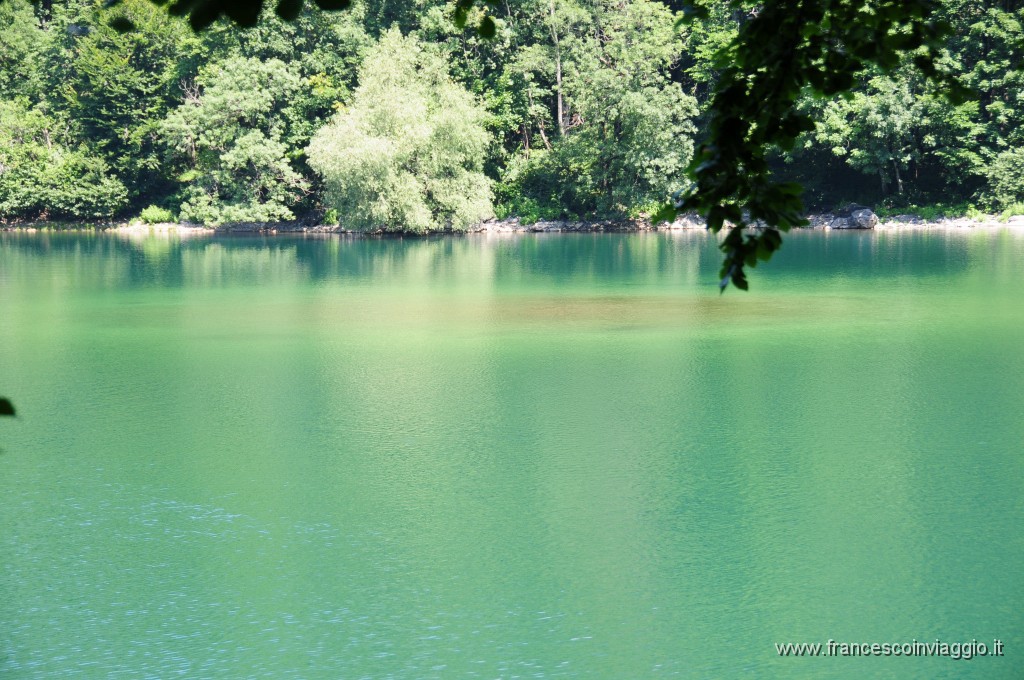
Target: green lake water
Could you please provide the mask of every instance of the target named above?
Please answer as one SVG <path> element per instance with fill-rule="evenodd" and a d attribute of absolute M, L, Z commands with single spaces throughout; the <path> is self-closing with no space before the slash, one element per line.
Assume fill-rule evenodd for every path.
<path fill-rule="evenodd" d="M 752 291 L 717 293 L 718 251 L 705 233 L 480 237 L 405 240 L 269 238 L 128 239 L 110 235 L 0 234 L 0 393 L 13 399 L 20 417 L 0 422 L 0 678 L 172 678 L 1022 678 L 1024 653 L 1024 233 L 1011 231 L 793 234 L 775 260 L 751 273 Z M 1004 642 L 1003 658 L 779 658 L 774 644 L 841 642 Z"/>

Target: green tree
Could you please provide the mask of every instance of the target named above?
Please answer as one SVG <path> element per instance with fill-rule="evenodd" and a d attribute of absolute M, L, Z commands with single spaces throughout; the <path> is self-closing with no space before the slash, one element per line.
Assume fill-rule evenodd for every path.
<path fill-rule="evenodd" d="M 194 75 L 200 54 L 200 42 L 184 21 L 167 15 L 165 10 L 143 0 L 125 0 L 111 13 L 95 5 L 77 9 L 74 4 L 62 9 L 63 20 L 58 22 L 49 69 L 53 94 L 51 106 L 62 111 L 77 136 L 89 142 L 128 188 L 132 198 L 147 202 L 152 194 L 166 192 L 169 188 L 162 170 L 157 130 L 166 114 L 182 98 L 181 84 Z M 129 32 L 118 32 L 107 23 L 112 16 L 133 21 L 135 29 Z"/>
<path fill-rule="evenodd" d="M 571 111 L 564 142 L 567 157 L 578 159 L 576 177 L 587 178 L 594 212 L 601 214 L 622 214 L 638 204 L 663 201 L 678 187 L 692 154 L 695 129 L 692 120 L 697 112 L 696 99 L 684 94 L 680 85 L 670 79 L 670 71 L 677 64 L 683 44 L 672 27 L 673 14 L 661 3 L 638 0 L 627 4 L 603 1 L 593 6 L 592 30 L 577 42 L 572 69 L 565 87 Z"/>
<path fill-rule="evenodd" d="M 277 59 L 263 60 L 235 57 L 203 69 L 193 85 L 186 87 L 185 102 L 169 114 L 159 130 L 170 159 L 184 185 L 179 213 L 180 219 L 211 225 L 236 222 L 261 222 L 293 219 L 291 208 L 308 190 L 308 184 L 292 165 L 284 139 L 288 136 L 288 121 L 284 113 L 290 100 L 302 85 L 296 69 Z"/>
<path fill-rule="evenodd" d="M 273 59 L 286 63 L 300 79 L 300 86 L 290 93 L 281 114 L 287 121 L 282 140 L 293 155 L 307 146 L 315 131 L 325 123 L 341 105 L 347 102 L 356 84 L 358 69 L 373 40 L 363 27 L 366 18 L 366 7 L 361 3 L 344 12 L 327 12 L 307 6 L 291 21 L 284 21 L 266 9 L 258 24 L 242 32 L 226 22 L 217 22 L 202 34 L 211 62 L 238 57 L 267 61 Z"/>
<path fill-rule="evenodd" d="M 533 43 L 520 50 L 514 63 L 530 90 L 528 114 L 544 147 L 534 150 L 524 145 L 521 160 L 511 162 L 504 178 L 503 197 L 521 211 L 525 205 L 538 204 L 543 214 L 565 213 L 592 216 L 622 215 L 638 205 L 666 200 L 679 183 L 692 154 L 696 103 L 670 76 L 679 63 L 683 42 L 672 26 L 674 16 L 662 3 L 645 0 L 623 3 L 600 0 L 588 4 L 550 1 L 533 5 L 536 21 L 546 29 L 535 33 Z"/>
<path fill-rule="evenodd" d="M 8 99 L 18 96 L 26 97 L 33 101 L 38 101 L 43 91 L 43 82 L 41 65 L 43 44 L 41 32 L 38 28 L 38 21 L 31 5 L 27 0 L 8 0 L 0 4 L 0 87 L 0 98 Z"/>
<path fill-rule="evenodd" d="M 975 91 L 979 105 L 978 117 L 985 129 L 974 141 L 982 148 L 992 149 L 994 155 L 1011 146 L 1019 146 L 1024 140 L 1024 101 L 1018 96 L 1024 86 L 1024 71 L 1021 67 L 1024 30 L 1024 4 L 1018 0 L 994 2 L 987 0 L 944 0 L 937 9 L 938 16 L 953 27 L 945 46 L 943 64 L 946 69 L 960 75 L 964 83 Z"/>
<path fill-rule="evenodd" d="M 1024 203 L 1024 148 L 1016 148 L 1004 151 L 999 154 L 987 169 L 988 181 L 988 186 L 984 197 L 989 205 L 1001 210 L 1018 203 Z"/>
<path fill-rule="evenodd" d="M 0 101 L 0 217 L 35 219 L 58 218 L 109 218 L 127 205 L 127 189 L 109 170 L 102 158 L 85 148 L 73 146 L 65 128 L 50 118 L 38 108 L 30 108 L 24 97 L 10 101 Z"/>
<path fill-rule="evenodd" d="M 450 79 L 445 61 L 414 39 L 393 29 L 369 52 L 360 72 L 360 83 L 350 107 L 342 111 L 314 137 L 307 151 L 310 165 L 322 176 L 327 189 L 325 204 L 338 212 L 344 224 L 361 229 L 407 230 L 417 232 L 440 229 L 462 229 L 492 213 L 490 182 L 481 171 L 489 136 L 484 126 L 486 113 L 470 93 Z"/>
<path fill-rule="evenodd" d="M 905 193 L 904 176 L 913 161 L 919 162 L 924 153 L 922 141 L 929 123 L 924 99 L 913 92 L 907 79 L 897 79 L 881 76 L 870 80 L 864 91 L 858 91 L 848 98 L 837 98 L 825 107 L 814 135 L 819 142 L 828 145 L 836 156 L 844 158 L 853 167 L 868 174 L 876 175 L 880 179 L 882 193 L 887 194 L 893 190 L 900 194 Z"/>

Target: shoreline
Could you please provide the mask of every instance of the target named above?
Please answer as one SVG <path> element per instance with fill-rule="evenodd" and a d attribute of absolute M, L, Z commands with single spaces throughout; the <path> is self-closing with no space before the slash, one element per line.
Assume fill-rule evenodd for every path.
<path fill-rule="evenodd" d="M 474 225 L 464 230 L 440 230 L 421 233 L 383 230 L 365 231 L 350 230 L 338 225 L 314 225 L 297 222 L 269 223 L 239 223 L 212 227 L 188 224 L 169 223 L 147 224 L 135 222 L 30 222 L 18 224 L 0 224 L 0 232 L 41 233 L 68 232 L 107 232 L 131 235 L 175 235 L 180 237 L 226 235 L 333 235 L 357 237 L 426 237 L 442 235 L 559 233 L 625 233 L 695 231 L 706 229 L 703 223 L 696 215 L 681 216 L 673 223 L 654 225 L 643 219 L 611 220 L 542 220 L 529 224 L 522 223 L 518 218 L 494 219 Z M 972 229 L 1024 229 L 1024 215 L 1001 221 L 995 216 L 987 216 L 983 219 L 957 218 L 944 218 L 928 221 L 915 215 L 901 215 L 879 220 L 873 228 L 831 227 L 837 216 L 827 213 L 807 215 L 810 225 L 796 228 L 790 231 L 851 231 L 855 232 L 913 230 Z M 750 229 L 763 228 L 749 225 Z"/>

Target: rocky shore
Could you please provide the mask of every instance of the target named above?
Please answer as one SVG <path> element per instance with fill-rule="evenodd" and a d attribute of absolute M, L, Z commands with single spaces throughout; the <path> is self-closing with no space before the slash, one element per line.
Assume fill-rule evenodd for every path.
<path fill-rule="evenodd" d="M 113 231 L 129 234 L 173 234 L 182 236 L 218 234 L 331 234 L 355 236 L 405 236 L 409 234 L 379 230 L 370 232 L 355 231 L 336 225 L 321 225 L 302 222 L 258 223 L 243 223 L 209 227 L 196 225 L 167 223 L 150 225 L 138 223 L 113 222 L 92 224 L 72 223 L 44 223 L 0 224 L 0 231 Z M 543 220 L 526 224 L 517 218 L 487 220 L 460 232 L 432 232 L 432 234 L 506 234 L 539 233 L 610 233 L 697 230 L 704 230 L 704 222 L 695 215 L 683 215 L 672 223 L 653 225 L 645 219 L 583 221 L 579 220 Z M 802 229 L 819 230 L 863 230 L 1009 228 L 1024 228 L 1024 216 L 1013 217 L 1004 223 L 995 216 L 985 216 L 980 219 L 960 218 L 944 218 L 928 221 L 916 215 L 900 215 L 880 219 L 868 208 L 835 213 L 808 214 L 809 225 Z"/>

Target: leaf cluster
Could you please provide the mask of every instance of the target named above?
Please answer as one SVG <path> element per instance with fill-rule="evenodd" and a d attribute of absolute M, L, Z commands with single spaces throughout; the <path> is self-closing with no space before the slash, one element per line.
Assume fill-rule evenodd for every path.
<path fill-rule="evenodd" d="M 806 223 L 799 185 L 774 180 L 768 156 L 775 149 L 792 150 L 800 134 L 815 130 L 812 118 L 796 107 L 805 90 L 826 97 L 852 90 L 857 75 L 870 63 L 884 69 L 896 68 L 903 52 L 916 52 L 912 62 L 928 77 L 948 86 L 951 99 L 964 99 L 967 89 L 936 67 L 935 58 L 951 28 L 949 24 L 929 18 L 938 6 L 929 0 L 882 0 L 866 3 L 856 0 L 836 0 L 832 2 L 767 0 L 740 26 L 735 39 L 718 53 L 722 71 L 711 99 L 706 141 L 699 146 L 689 170 L 693 188 L 658 214 L 659 219 L 670 219 L 677 210 L 695 210 L 706 217 L 709 230 L 717 232 L 729 224 L 729 232 L 721 244 L 725 256 L 721 272 L 723 290 L 730 282 L 741 290 L 749 287 L 744 269 L 770 257 L 781 246 L 781 232 Z M 684 14 L 684 23 L 710 14 L 707 4 L 694 4 Z M 768 227 L 750 234 L 743 230 L 752 224 Z"/>

